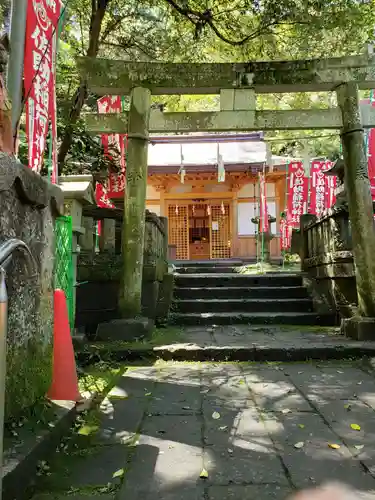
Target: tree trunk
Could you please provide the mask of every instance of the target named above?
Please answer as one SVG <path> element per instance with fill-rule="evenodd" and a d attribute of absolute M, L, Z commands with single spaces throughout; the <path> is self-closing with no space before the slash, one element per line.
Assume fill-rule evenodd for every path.
<path fill-rule="evenodd" d="M 58 154 L 58 169 L 60 174 L 68 152 L 71 146 L 75 124 L 79 118 L 83 105 L 87 97 L 87 83 L 85 78 L 82 78 L 81 82 L 73 98 L 69 116 L 69 123 L 65 128 Z M 99 46 L 102 23 L 106 10 L 110 0 L 92 0 L 92 9 L 89 36 L 89 45 L 86 54 L 87 57 L 97 57 L 99 49 Z"/>

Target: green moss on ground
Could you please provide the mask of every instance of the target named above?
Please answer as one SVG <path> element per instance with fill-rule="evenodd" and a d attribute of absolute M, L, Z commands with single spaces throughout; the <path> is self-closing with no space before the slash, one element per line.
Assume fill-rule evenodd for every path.
<path fill-rule="evenodd" d="M 170 326 L 166 328 L 155 328 L 151 336 L 151 337 L 130 342 L 121 341 L 103 342 L 92 342 L 84 348 L 89 351 L 109 352 L 120 351 L 126 349 L 136 350 L 151 349 L 158 346 L 180 343 L 186 341 L 182 328 L 175 326 Z"/>
<path fill-rule="evenodd" d="M 285 266 L 281 265 L 265 263 L 264 264 L 258 263 L 245 265 L 234 269 L 240 274 L 253 275 L 270 273 L 295 272 L 300 272 L 301 270 L 300 264 L 296 262 L 285 262 L 284 265 Z"/>

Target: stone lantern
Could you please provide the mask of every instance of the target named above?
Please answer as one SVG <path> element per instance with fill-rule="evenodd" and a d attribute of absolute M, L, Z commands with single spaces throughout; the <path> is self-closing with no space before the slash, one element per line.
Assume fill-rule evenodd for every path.
<path fill-rule="evenodd" d="M 260 231 L 260 218 L 261 217 L 257 216 L 251 219 L 251 223 L 252 222 L 257 225 L 256 245 L 257 247 L 257 255 L 262 255 L 262 249 L 263 251 L 263 262 L 270 263 L 270 241 L 275 237 L 271 232 L 271 223 L 277 222 L 275 216 L 268 215 L 268 231 Z"/>

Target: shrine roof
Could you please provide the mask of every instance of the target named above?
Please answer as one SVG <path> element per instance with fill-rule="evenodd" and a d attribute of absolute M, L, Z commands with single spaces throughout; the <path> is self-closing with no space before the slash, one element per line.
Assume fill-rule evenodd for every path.
<path fill-rule="evenodd" d="M 225 165 L 237 165 L 262 164 L 267 161 L 267 146 L 263 139 L 262 134 L 199 134 L 201 135 L 167 136 L 159 136 L 151 137 L 151 142 L 148 149 L 148 161 L 149 167 L 192 166 L 216 166 L 218 161 L 218 153 L 222 156 Z"/>

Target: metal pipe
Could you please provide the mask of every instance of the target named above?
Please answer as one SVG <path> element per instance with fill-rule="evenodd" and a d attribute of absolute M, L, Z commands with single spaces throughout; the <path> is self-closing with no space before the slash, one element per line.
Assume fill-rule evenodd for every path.
<path fill-rule="evenodd" d="M 22 87 L 23 77 L 24 55 L 27 9 L 27 0 L 12 0 L 10 42 L 10 47 L 11 53 L 8 64 L 7 73 L 7 86 L 12 105 L 12 132 L 14 139 L 17 134 L 17 127 L 22 111 Z"/>
<path fill-rule="evenodd" d="M 2 495 L 3 462 L 3 443 L 4 421 L 5 390 L 6 378 L 6 361 L 7 339 L 7 325 L 8 299 L 5 278 L 5 270 L 0 266 L 0 500 Z"/>
<path fill-rule="evenodd" d="M 29 247 L 21 240 L 13 238 L 6 241 L 0 244 L 0 265 L 4 267 L 6 262 L 15 250 L 20 250 L 24 252 L 27 258 L 27 262 L 29 266 L 28 272 L 33 275 L 37 273 L 37 268 L 35 260 L 33 256 L 30 251 Z"/>

